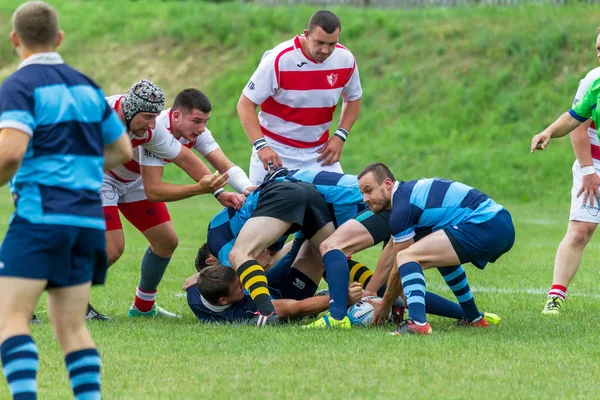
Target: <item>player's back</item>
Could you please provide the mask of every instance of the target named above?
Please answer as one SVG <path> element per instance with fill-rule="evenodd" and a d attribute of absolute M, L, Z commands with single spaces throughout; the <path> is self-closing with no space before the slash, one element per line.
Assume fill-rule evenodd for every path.
<path fill-rule="evenodd" d="M 103 229 L 104 223 L 99 192 L 102 182 L 104 142 L 103 131 L 114 130 L 114 119 L 110 118 L 112 110 L 108 108 L 101 89 L 89 78 L 64 63 L 57 53 L 44 53 L 29 57 L 32 63 L 25 61 L 20 68 L 4 82 L 0 93 L 18 93 L 17 96 L 0 95 L 3 113 L 0 119 L 0 127 L 15 128 L 30 134 L 31 138 L 21 166 L 11 181 L 11 190 L 16 200 L 16 214 L 32 223 L 61 224 Z"/>
<path fill-rule="evenodd" d="M 402 225 L 402 229 L 406 228 L 415 227 L 417 235 L 429 233 L 433 231 L 466 222 L 477 224 L 489 220 L 504 208 L 488 196 L 480 191 L 462 183 L 450 180 L 438 178 L 399 182 L 393 194 L 391 220 L 391 225 Z"/>

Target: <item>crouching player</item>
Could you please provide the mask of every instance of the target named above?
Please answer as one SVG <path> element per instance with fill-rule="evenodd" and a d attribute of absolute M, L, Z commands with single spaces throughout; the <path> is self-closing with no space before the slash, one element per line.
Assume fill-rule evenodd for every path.
<path fill-rule="evenodd" d="M 446 282 L 457 298 L 466 316 L 465 324 L 472 326 L 486 326 L 487 322 L 478 309 L 467 282 L 465 271 L 460 264 L 470 262 L 482 270 L 490 262 L 494 262 L 513 247 L 515 232 L 510 213 L 488 196 L 479 191 L 461 183 L 444 179 L 424 179 L 405 182 L 398 182 L 385 164 L 375 163 L 364 168 L 359 175 L 359 184 L 365 201 L 374 213 L 391 209 L 390 224 L 394 245 L 395 270 L 391 271 L 386 292 L 382 301 L 374 302 L 374 323 L 383 320 L 393 301 L 403 290 L 406 297 L 410 318 L 407 322 L 399 326 L 392 334 L 431 334 L 431 328 L 426 318 L 426 285 L 423 269 L 438 268 Z M 422 238 L 415 242 L 417 236 Z"/>

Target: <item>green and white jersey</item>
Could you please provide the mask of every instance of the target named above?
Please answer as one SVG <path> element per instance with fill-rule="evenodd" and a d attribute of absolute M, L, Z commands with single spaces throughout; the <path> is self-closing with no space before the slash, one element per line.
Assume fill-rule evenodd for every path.
<path fill-rule="evenodd" d="M 592 84 L 600 78 L 600 67 L 597 67 L 589 72 L 580 82 L 578 89 L 573 100 L 572 107 L 573 110 L 581 103 Z M 595 122 L 593 122 L 588 129 L 588 134 L 591 145 L 591 150 L 594 166 L 598 169 L 600 169 L 600 142 Z M 577 117 L 575 117 L 572 112 L 571 115 L 575 118 L 581 121 L 579 113 Z M 576 162 L 578 169 L 579 167 L 577 160 Z"/>

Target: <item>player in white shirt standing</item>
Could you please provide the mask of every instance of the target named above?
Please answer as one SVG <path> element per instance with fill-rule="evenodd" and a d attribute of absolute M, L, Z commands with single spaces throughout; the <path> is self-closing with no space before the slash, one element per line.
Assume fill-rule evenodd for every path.
<path fill-rule="evenodd" d="M 590 118 L 587 122 L 583 123 L 571 133 L 572 144 L 577 158 L 572 168 L 573 176 L 572 196 L 569 223 L 567 231 L 557 250 L 554 266 L 553 283 L 547 297 L 547 301 L 542 313 L 554 315 L 560 314 L 564 303 L 568 286 L 579 268 L 583 251 L 594 233 L 600 220 L 600 201 L 598 188 L 600 184 L 600 144 L 597 129 Z M 600 66 L 589 72 L 580 83 L 573 102 L 573 107 L 581 100 L 592 83 L 600 77 Z M 600 34 L 596 41 L 596 49 L 598 58 L 600 61 Z"/>
<path fill-rule="evenodd" d="M 339 162 L 344 143 L 359 113 L 362 93 L 357 65 L 354 57 L 348 49 L 338 44 L 341 28 L 341 22 L 337 15 L 329 11 L 319 11 L 312 15 L 304 34 L 282 43 L 264 54 L 259 66 L 250 79 L 240 98 L 237 108 L 242 125 L 253 147 L 250 165 L 250 180 L 255 184 L 261 183 L 268 168 L 283 165 L 290 169 L 312 169 L 343 172 Z M 329 130 L 340 96 L 343 100 L 341 118 L 337 129 L 332 136 Z M 260 110 L 257 116 L 256 109 L 259 105 Z"/>
<path fill-rule="evenodd" d="M 160 124 L 157 117 L 164 107 L 164 94 L 153 82 L 142 80 L 134 85 L 125 95 L 112 96 L 107 100 L 128 127 L 134 150 L 134 159 L 106 173 L 101 193 L 107 229 L 106 235 L 109 265 L 114 264 L 123 255 L 125 240 L 119 215 L 120 211 L 147 239 L 150 245 L 144 255 L 141 265 L 141 278 L 136 293 L 135 300 L 128 313 L 129 317 L 146 316 L 177 316 L 155 305 L 158 285 L 178 244 L 178 240 L 165 201 L 174 201 L 205 193 L 213 193 L 222 205 L 238 208 L 244 203 L 243 195 L 221 191 L 221 187 L 225 185 L 229 176 L 226 172 L 222 175 L 212 173 L 200 159 L 187 147 L 174 137 L 171 131 L 169 113 L 165 113 Z M 174 185 L 162 181 L 165 160 L 171 161 L 182 169 L 198 183 L 187 185 Z M 183 128 L 190 141 L 203 130 L 195 121 Z M 106 319 L 90 306 L 87 318 Z M 195 110 L 189 113 L 183 109 L 176 112 L 178 118 L 188 115 L 194 115 Z M 191 118 L 180 118 L 185 121 Z"/>

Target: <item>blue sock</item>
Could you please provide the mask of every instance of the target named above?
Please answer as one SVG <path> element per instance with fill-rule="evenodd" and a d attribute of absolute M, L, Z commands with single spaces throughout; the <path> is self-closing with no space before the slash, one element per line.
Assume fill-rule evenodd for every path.
<path fill-rule="evenodd" d="M 75 351 L 68 354 L 65 358 L 66 367 L 69 374 L 71 386 L 76 400 L 99 400 L 101 397 L 100 386 L 101 380 L 100 375 L 101 361 L 100 356 L 97 350 L 92 348 Z"/>
<path fill-rule="evenodd" d="M 170 258 L 164 258 L 157 255 L 151 251 L 150 247 L 148 247 L 143 257 L 141 265 L 141 276 L 139 284 L 140 289 L 145 292 L 152 292 L 156 291 L 159 284 L 170 261 Z"/>
<path fill-rule="evenodd" d="M 464 316 L 467 320 L 472 321 L 478 319 L 481 315 L 475 303 L 472 293 L 471 293 L 466 274 L 462 266 L 457 266 L 437 268 L 456 297 L 462 308 Z"/>
<path fill-rule="evenodd" d="M 330 313 L 333 318 L 339 320 L 343 319 L 346 315 L 348 294 L 349 278 L 350 273 L 348 267 L 347 258 L 341 250 L 331 250 L 323 256 L 323 259 L 328 280 L 330 300 Z"/>
<path fill-rule="evenodd" d="M 267 279 L 269 282 L 279 280 L 283 278 L 291 267 L 296 258 L 301 247 L 305 240 L 302 236 L 299 238 L 295 238 L 289 251 L 274 265 L 266 272 Z"/>
<path fill-rule="evenodd" d="M 445 298 L 431 292 L 426 292 L 425 298 L 426 304 L 426 313 L 439 316 L 450 318 L 458 319 L 462 319 L 464 316 L 462 307 L 458 304 Z"/>
<path fill-rule="evenodd" d="M 30 335 L 20 335 L 7 338 L 0 347 L 0 355 L 3 366 L 4 375 L 7 379 L 10 392 L 14 400 L 33 400 L 37 399 L 37 386 L 36 375 L 39 367 L 38 350 Z"/>
<path fill-rule="evenodd" d="M 400 266 L 398 269 L 406 298 L 409 312 L 409 318 L 416 322 L 423 324 L 427 322 L 426 315 L 425 297 L 426 291 L 426 283 L 421 266 L 416 262 L 409 262 Z"/>

